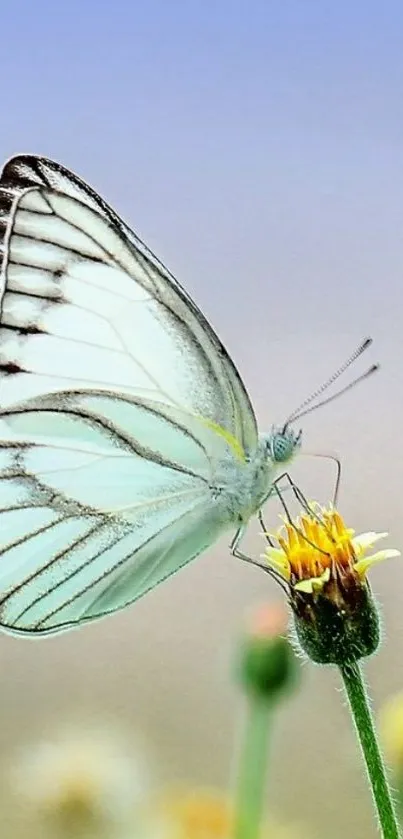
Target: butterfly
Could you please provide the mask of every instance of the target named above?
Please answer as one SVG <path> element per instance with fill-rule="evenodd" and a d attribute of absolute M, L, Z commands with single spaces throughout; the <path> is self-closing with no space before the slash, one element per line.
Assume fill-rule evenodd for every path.
<path fill-rule="evenodd" d="M 127 606 L 210 547 L 226 531 L 233 531 L 232 553 L 242 556 L 237 546 L 250 518 L 259 512 L 272 491 L 276 478 L 299 450 L 302 435 L 287 423 L 266 434 L 258 434 L 254 412 L 240 375 L 213 329 L 183 287 L 97 193 L 60 164 L 35 156 L 16 156 L 4 165 L 0 182 L 0 628 L 11 633 L 35 636 L 53 634 L 99 618 Z"/>

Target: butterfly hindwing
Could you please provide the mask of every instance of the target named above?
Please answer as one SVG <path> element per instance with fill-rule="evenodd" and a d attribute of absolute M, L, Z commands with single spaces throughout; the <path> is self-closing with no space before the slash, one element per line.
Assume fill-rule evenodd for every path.
<path fill-rule="evenodd" d="M 216 504 L 209 485 L 210 463 L 196 439 L 172 424 L 167 435 L 159 439 L 159 449 L 148 448 L 150 429 L 145 425 L 142 405 L 103 392 L 99 394 L 57 394 L 19 408 L 2 413 L 0 424 L 0 625 L 11 631 L 38 633 L 53 632 L 120 608 L 136 599 L 191 560 L 216 539 L 229 523 L 220 506 Z M 139 428 L 137 438 L 130 437 L 128 425 Z M 184 456 L 181 463 L 171 457 L 177 450 Z M 99 401 L 103 408 L 102 419 L 98 416 Z M 174 445 L 173 434 L 178 434 L 178 446 Z M 42 431 L 36 434 L 38 422 Z"/>

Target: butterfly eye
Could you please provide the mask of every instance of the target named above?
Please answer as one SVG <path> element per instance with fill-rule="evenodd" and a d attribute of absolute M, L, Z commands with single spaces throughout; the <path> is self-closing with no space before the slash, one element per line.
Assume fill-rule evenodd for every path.
<path fill-rule="evenodd" d="M 285 431 L 275 432 L 272 437 L 270 446 L 271 450 L 271 455 L 275 463 L 282 463 L 288 461 L 293 455 L 297 446 L 298 446 L 301 438 L 301 431 L 296 437 L 292 431 Z"/>

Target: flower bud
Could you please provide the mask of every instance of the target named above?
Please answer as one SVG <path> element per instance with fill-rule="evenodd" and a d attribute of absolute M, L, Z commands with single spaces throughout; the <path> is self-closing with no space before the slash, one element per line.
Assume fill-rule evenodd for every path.
<path fill-rule="evenodd" d="M 285 606 L 262 606 L 256 613 L 250 625 L 249 632 L 242 641 L 239 653 L 238 670 L 241 682 L 248 693 L 261 698 L 272 699 L 288 689 L 296 682 L 297 666 L 295 654 L 289 641 L 286 636 L 287 628 L 287 616 Z"/>

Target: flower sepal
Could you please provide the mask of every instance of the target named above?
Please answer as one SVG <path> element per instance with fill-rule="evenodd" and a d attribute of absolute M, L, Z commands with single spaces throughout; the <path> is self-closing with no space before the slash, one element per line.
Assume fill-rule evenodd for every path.
<path fill-rule="evenodd" d="M 380 638 L 379 616 L 368 581 L 354 574 L 343 580 L 334 578 L 338 576 L 336 572 L 330 571 L 329 580 L 315 581 L 310 592 L 296 587 L 291 591 L 291 601 L 295 629 L 299 644 L 304 652 L 316 663 L 327 664 L 345 665 L 373 654 L 378 647 Z"/>

